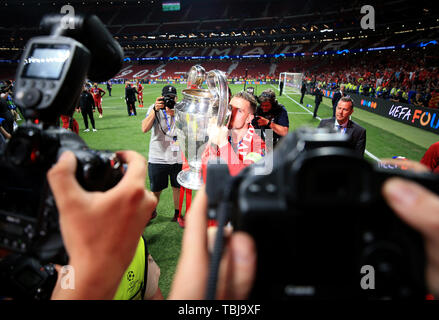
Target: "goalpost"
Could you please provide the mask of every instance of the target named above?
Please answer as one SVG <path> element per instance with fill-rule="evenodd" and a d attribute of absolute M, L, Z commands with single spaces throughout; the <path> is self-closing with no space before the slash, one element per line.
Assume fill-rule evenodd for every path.
<path fill-rule="evenodd" d="M 279 76 L 279 87 L 281 82 L 283 82 L 284 86 L 283 87 L 283 92 L 288 93 L 300 93 L 300 89 L 302 84 L 302 80 L 303 74 L 301 73 L 295 73 L 281 72 Z"/>

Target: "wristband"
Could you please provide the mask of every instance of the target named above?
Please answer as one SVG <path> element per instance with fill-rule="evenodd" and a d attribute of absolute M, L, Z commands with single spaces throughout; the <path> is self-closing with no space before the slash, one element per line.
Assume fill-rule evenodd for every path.
<path fill-rule="evenodd" d="M 272 122 L 272 120 L 269 120 L 268 124 L 267 125 L 269 128 Z"/>

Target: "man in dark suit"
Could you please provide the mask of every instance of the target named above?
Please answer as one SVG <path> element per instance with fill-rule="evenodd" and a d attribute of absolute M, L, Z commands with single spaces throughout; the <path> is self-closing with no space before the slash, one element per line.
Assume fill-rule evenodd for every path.
<path fill-rule="evenodd" d="M 353 112 L 353 100 L 349 97 L 342 97 L 339 101 L 337 105 L 335 118 L 323 119 L 320 123 L 318 127 L 321 128 L 331 128 L 341 132 L 341 133 L 350 135 L 349 142 L 350 146 L 360 155 L 363 156 L 365 151 L 366 143 L 366 129 L 365 129 L 348 118 Z"/>
<path fill-rule="evenodd" d="M 344 89 L 345 91 L 345 89 L 344 85 L 341 85 L 339 90 L 335 92 L 332 99 L 333 111 L 333 116 L 335 119 L 336 110 L 338 102 L 341 98 L 345 96 Z"/>
<path fill-rule="evenodd" d="M 303 104 L 303 99 L 305 95 L 307 89 L 306 88 L 306 82 L 304 81 L 302 81 L 301 94 L 300 104 Z"/>
<path fill-rule="evenodd" d="M 316 119 L 319 106 L 322 101 L 323 93 L 321 90 L 321 84 L 318 84 L 314 92 L 315 98 L 315 106 L 313 116 L 314 119 L 315 117 Z"/>
<path fill-rule="evenodd" d="M 126 88 L 125 89 L 125 98 L 127 106 L 128 116 L 137 116 L 135 102 L 137 101 L 136 94 L 138 94 L 136 88 L 132 87 L 131 83 L 128 83 Z"/>

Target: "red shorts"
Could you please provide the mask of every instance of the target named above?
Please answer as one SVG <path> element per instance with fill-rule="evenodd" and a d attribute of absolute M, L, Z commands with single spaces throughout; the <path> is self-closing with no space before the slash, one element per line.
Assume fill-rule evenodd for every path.
<path fill-rule="evenodd" d="M 66 129 L 70 129 L 69 128 L 70 117 L 62 115 L 61 114 L 61 119 L 63 124 L 62 127 Z M 73 118 L 72 125 L 72 131 L 76 133 L 77 134 L 79 134 L 79 127 L 78 122 L 74 119 Z"/>
<path fill-rule="evenodd" d="M 94 101 L 97 108 L 98 106 L 101 107 L 102 101 L 102 99 L 100 98 L 94 98 Z"/>

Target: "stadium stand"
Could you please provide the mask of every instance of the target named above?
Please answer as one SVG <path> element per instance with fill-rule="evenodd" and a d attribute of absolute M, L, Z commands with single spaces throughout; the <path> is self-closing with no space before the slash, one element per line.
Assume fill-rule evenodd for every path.
<path fill-rule="evenodd" d="M 302 72 L 310 79 L 327 84 L 364 81 L 376 84 L 380 76 L 387 85 L 398 85 L 408 92 L 414 84 L 424 91 L 433 87 L 437 77 L 437 47 L 401 49 L 362 53 L 349 51 L 370 48 L 381 48 L 418 43 L 431 43 L 438 40 L 437 27 L 437 13 L 423 9 L 415 3 L 397 0 L 393 3 L 377 3 L 377 19 L 385 17 L 386 27 L 380 28 L 380 21 L 375 32 L 359 30 L 358 25 L 362 16 L 356 4 L 338 0 L 328 3 L 309 1 L 288 2 L 284 1 L 211 1 L 207 7 L 201 1 L 182 2 L 179 12 L 163 12 L 160 3 L 145 5 L 135 1 L 110 5 L 81 5 L 81 11 L 97 14 L 124 48 L 126 57 L 131 60 L 119 74 L 119 78 L 135 76 L 146 80 L 161 79 L 181 79 L 193 64 L 200 63 L 207 69 L 220 68 L 232 79 L 244 79 L 247 70 L 247 77 L 257 79 L 277 79 L 280 72 Z M 4 80 L 13 76 L 11 61 L 18 60 L 24 44 L 29 38 L 38 34 L 38 24 L 43 14 L 57 10 L 49 3 L 40 7 L 36 6 L 15 17 L 0 10 L 0 60 L 4 61 L 0 75 Z M 339 52 L 344 53 L 318 56 L 316 52 Z M 175 57 L 186 57 L 179 61 L 168 60 Z M 230 60 L 227 56 L 241 56 L 236 60 Z M 12 9 L 19 13 L 21 9 L 18 5 Z M 346 50 L 350 52 L 349 59 L 345 59 Z M 202 61 L 191 58 L 205 56 Z M 285 57 L 281 54 L 294 54 L 298 55 Z M 210 59 L 217 56 L 227 60 Z M 277 58 L 263 56 L 276 54 Z M 405 6 L 397 6 L 400 1 Z"/>

